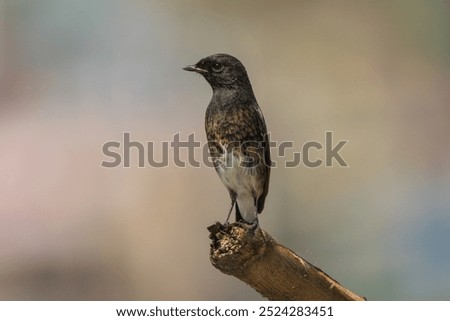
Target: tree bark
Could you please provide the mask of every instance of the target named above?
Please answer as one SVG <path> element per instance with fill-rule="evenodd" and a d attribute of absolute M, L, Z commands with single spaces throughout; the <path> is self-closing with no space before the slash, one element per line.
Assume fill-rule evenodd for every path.
<path fill-rule="evenodd" d="M 214 267 L 226 274 L 231 275 L 248 284 L 263 296 L 271 300 L 315 300 L 319 301 L 332 300 L 365 300 L 365 298 L 356 294 L 345 288 L 321 270 L 305 260 L 283 245 L 279 243 L 265 231 L 259 228 L 253 229 L 248 225 L 240 223 L 234 223 L 227 226 L 217 223 L 208 228 L 211 240 L 210 259 Z"/>

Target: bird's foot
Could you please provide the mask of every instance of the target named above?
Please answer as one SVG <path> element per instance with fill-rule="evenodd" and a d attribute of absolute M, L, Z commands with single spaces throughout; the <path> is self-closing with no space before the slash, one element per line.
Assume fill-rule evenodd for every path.
<path fill-rule="evenodd" d="M 250 229 L 251 231 L 255 231 L 258 227 L 259 229 L 259 221 L 257 215 L 256 218 L 254 220 L 250 225 Z"/>
<path fill-rule="evenodd" d="M 227 230 L 229 228 L 230 224 L 229 220 L 228 219 L 222 224 Z"/>
<path fill-rule="evenodd" d="M 252 232 L 254 232 L 258 227 L 259 229 L 259 222 L 257 218 L 252 222 L 251 223 L 244 220 L 237 221 L 233 224 L 235 224 L 242 227 L 243 228 L 247 229 Z"/>

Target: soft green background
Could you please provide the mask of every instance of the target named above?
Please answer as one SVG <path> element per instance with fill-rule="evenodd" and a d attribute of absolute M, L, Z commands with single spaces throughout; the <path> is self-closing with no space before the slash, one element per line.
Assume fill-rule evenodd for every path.
<path fill-rule="evenodd" d="M 333 131 L 336 140 L 350 140 L 340 153 L 351 166 L 311 169 L 278 167 L 273 170 L 270 191 L 260 222 L 265 230 L 352 290 L 372 300 L 450 300 L 450 2 L 445 0 L 427 1 L 273 1 L 2 0 L 0 10 L 0 299 L 241 300 L 258 300 L 261 296 L 240 282 L 215 270 L 208 261 L 209 242 L 206 226 L 225 219 L 229 204 L 227 191 L 211 168 L 178 168 L 173 165 L 162 169 L 136 167 L 108 169 L 101 167 L 103 142 L 121 139 L 124 131 L 138 141 L 169 141 L 179 131 L 183 139 L 192 132 L 205 143 L 203 119 L 212 92 L 204 80 L 180 69 L 216 51 L 230 53 L 244 61 L 274 141 L 293 141 L 298 152 L 306 141 L 324 141 L 325 131 Z"/>

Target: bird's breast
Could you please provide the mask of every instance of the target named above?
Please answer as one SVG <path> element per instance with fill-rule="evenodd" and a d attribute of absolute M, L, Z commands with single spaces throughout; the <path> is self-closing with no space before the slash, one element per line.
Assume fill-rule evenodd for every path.
<path fill-rule="evenodd" d="M 233 152 L 225 152 L 222 156 L 216 159 L 217 163 L 217 172 L 223 183 L 227 188 L 233 191 L 237 194 L 248 194 L 254 197 L 259 196 L 262 192 L 263 181 L 259 174 L 258 167 L 248 167 L 243 164 L 243 159 L 239 153 Z"/>

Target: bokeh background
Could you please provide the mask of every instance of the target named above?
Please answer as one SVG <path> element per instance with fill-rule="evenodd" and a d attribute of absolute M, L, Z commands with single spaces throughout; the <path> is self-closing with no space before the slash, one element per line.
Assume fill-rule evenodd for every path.
<path fill-rule="evenodd" d="M 131 168 L 102 168 L 102 145 L 109 141 L 123 142 L 123 132 L 130 133 L 132 140 L 160 144 L 178 133 L 185 139 L 191 133 L 204 144 L 204 114 L 211 95 L 210 87 L 201 77 L 182 71 L 182 67 L 212 53 L 227 52 L 243 60 L 274 141 L 293 141 L 297 152 L 306 141 L 325 142 L 325 131 L 332 131 L 336 140 L 350 140 L 340 152 L 350 167 L 288 168 L 280 166 L 273 170 L 270 191 L 260 223 L 269 233 L 353 291 L 372 300 L 450 300 L 450 2 L 445 0 L 320 1 L 233 1 L 2 0 L 0 10 L 0 299 L 167 300 L 258 300 L 262 297 L 246 285 L 215 270 L 210 263 L 207 226 L 226 217 L 229 204 L 228 194 L 212 168 L 176 167 L 172 159 L 166 168 L 138 167 L 137 153 L 132 154 Z M 162 155 L 157 147 L 155 159 Z M 324 157 L 319 151 L 311 156 Z"/>

